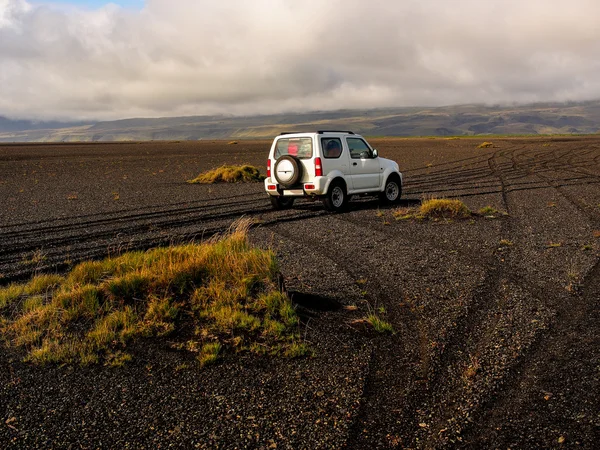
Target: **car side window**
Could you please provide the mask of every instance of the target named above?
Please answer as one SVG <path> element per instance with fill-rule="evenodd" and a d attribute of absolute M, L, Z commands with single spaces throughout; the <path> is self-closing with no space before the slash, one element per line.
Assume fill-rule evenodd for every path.
<path fill-rule="evenodd" d="M 372 151 L 366 143 L 365 141 L 359 138 L 348 138 L 346 139 L 349 149 L 351 158 L 356 159 L 364 159 L 373 157 Z"/>
<path fill-rule="evenodd" d="M 321 146 L 323 153 L 324 158 L 339 158 L 342 153 L 342 146 L 341 139 L 337 138 L 321 138 Z"/>

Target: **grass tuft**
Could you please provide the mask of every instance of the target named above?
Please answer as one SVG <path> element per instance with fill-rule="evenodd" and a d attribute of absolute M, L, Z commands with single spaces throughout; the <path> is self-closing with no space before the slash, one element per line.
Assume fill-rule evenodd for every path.
<path fill-rule="evenodd" d="M 211 364 L 215 363 L 217 360 L 222 347 L 220 343 L 215 342 L 213 343 L 208 343 L 204 344 L 197 358 L 200 363 L 201 367 Z"/>
<path fill-rule="evenodd" d="M 419 208 L 419 216 L 423 218 L 467 218 L 471 216 L 471 212 L 462 201 L 454 199 L 434 199 L 424 200 Z"/>
<path fill-rule="evenodd" d="M 375 314 L 369 314 L 366 319 L 368 323 L 372 326 L 374 330 L 380 333 L 393 333 L 394 331 L 392 326 L 389 322 L 385 321 Z"/>
<path fill-rule="evenodd" d="M 26 286 L 22 285 L 13 283 L 6 287 L 0 289 L 0 310 L 8 306 L 9 306 L 23 295 Z"/>
<path fill-rule="evenodd" d="M 441 199 L 432 198 L 423 201 L 419 208 L 399 208 L 393 211 L 393 215 L 397 221 L 415 219 L 421 220 L 426 219 L 462 219 L 471 217 L 472 213 L 462 201 L 449 199 Z"/>
<path fill-rule="evenodd" d="M 169 335 L 172 342 L 185 335 L 183 342 L 173 346 L 197 353 L 201 365 L 212 363 L 220 354 L 242 352 L 260 348 L 262 353 L 293 357 L 308 353 L 300 337 L 298 316 L 289 298 L 279 291 L 277 262 L 272 251 L 255 248 L 249 244 L 247 234 L 250 224 L 246 219 L 224 235 L 201 244 L 192 244 L 127 253 L 100 261 L 80 263 L 65 278 L 57 275 L 40 275 L 23 284 L 13 284 L 0 289 L 0 335 L 7 345 L 23 349 L 27 361 L 36 363 L 101 364 L 120 366 L 132 358 L 125 350 L 134 339 Z"/>
<path fill-rule="evenodd" d="M 499 213 L 499 211 L 491 206 L 487 205 L 479 209 L 478 213 L 483 216 L 491 216 L 495 215 Z"/>
<path fill-rule="evenodd" d="M 233 165 L 224 165 L 220 167 L 200 174 L 194 179 L 188 181 L 188 183 L 210 184 L 222 182 L 228 183 L 245 182 L 254 182 L 261 181 L 265 178 L 260 173 L 259 169 L 254 166 L 248 165 L 235 166 Z"/>

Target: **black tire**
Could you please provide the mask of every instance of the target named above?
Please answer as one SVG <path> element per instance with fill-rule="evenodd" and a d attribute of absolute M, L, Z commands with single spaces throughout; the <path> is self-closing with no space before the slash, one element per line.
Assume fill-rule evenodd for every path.
<path fill-rule="evenodd" d="M 397 174 L 391 174 L 388 178 L 384 187 L 384 191 L 380 193 L 380 201 L 385 204 L 394 204 L 398 203 L 401 197 L 402 189 L 400 178 Z"/>
<path fill-rule="evenodd" d="M 293 156 L 289 155 L 284 155 L 279 158 L 276 162 L 274 166 L 274 176 L 278 183 L 284 187 L 290 187 L 296 185 L 302 177 L 302 172 L 303 166 L 299 159 Z M 285 172 L 285 177 L 280 175 L 278 170 L 281 164 L 284 164 L 288 166 L 288 171 Z M 291 170 L 291 174 L 287 173 Z"/>
<path fill-rule="evenodd" d="M 292 207 L 295 199 L 294 197 L 274 196 L 270 196 L 270 198 L 272 205 L 274 209 L 279 210 L 288 209 Z"/>
<path fill-rule="evenodd" d="M 326 195 L 323 199 L 323 203 L 325 207 L 328 211 L 335 212 L 343 211 L 346 207 L 348 202 L 348 197 L 345 185 L 343 182 L 339 181 L 332 182 Z"/>

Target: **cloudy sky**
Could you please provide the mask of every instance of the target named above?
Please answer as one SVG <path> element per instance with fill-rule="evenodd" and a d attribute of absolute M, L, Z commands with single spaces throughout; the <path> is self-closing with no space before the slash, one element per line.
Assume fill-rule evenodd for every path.
<path fill-rule="evenodd" d="M 0 0 L 0 116 L 40 119 L 105 119 L 223 113 L 246 114 L 391 106 L 430 106 L 463 103 L 501 103 L 600 99 L 600 0 L 185 0 L 65 1 Z"/>

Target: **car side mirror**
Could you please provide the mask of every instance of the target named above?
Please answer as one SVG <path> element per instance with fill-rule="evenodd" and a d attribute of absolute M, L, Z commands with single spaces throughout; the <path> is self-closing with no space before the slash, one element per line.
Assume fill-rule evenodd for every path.
<path fill-rule="evenodd" d="M 378 157 L 378 151 L 377 149 L 373 149 L 373 157 L 376 158 Z"/>

